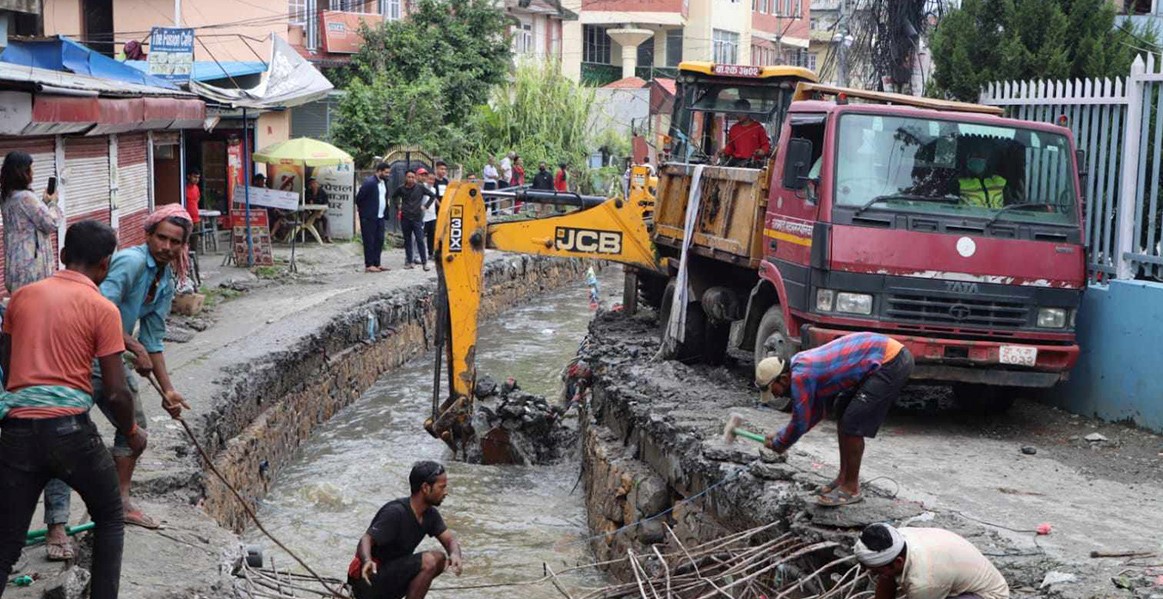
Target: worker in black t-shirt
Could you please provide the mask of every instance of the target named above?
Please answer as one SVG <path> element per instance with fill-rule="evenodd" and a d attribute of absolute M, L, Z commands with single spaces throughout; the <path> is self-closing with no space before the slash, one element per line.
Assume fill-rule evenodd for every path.
<path fill-rule="evenodd" d="M 356 554 L 348 569 L 348 579 L 355 599 L 421 599 L 425 597 L 433 580 L 447 568 L 457 575 L 461 575 L 462 559 L 459 543 L 436 509 L 447 495 L 447 475 L 443 466 L 433 461 L 421 461 L 414 464 L 409 477 L 411 496 L 391 501 L 380 508 L 367 531 L 360 539 Z M 443 546 L 448 555 L 438 551 L 413 552 L 425 536 L 435 537 Z"/>

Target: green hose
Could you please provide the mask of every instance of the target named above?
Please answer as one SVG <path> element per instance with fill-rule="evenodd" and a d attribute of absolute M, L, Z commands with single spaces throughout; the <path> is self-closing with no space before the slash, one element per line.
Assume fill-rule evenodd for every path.
<path fill-rule="evenodd" d="M 31 530 L 26 534 L 26 545 L 33 544 L 42 540 L 47 534 L 47 529 Z M 66 534 L 70 536 L 91 530 L 95 527 L 95 523 L 89 521 L 88 523 L 66 528 Z"/>

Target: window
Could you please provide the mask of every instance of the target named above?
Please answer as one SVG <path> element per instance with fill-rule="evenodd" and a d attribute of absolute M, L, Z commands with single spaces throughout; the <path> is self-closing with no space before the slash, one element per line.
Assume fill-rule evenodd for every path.
<path fill-rule="evenodd" d="M 515 25 L 512 32 L 513 53 L 518 55 L 531 54 L 534 52 L 532 23 L 522 21 Z"/>
<path fill-rule="evenodd" d="M 834 175 L 835 205 L 849 208 L 860 207 L 877 210 L 920 212 L 950 216 L 961 222 L 965 218 L 995 219 L 1050 225 L 1076 225 L 1074 180 L 1070 168 L 1071 155 L 1066 137 L 1054 133 L 943 120 L 857 114 L 840 116 Z M 1011 209 L 1024 204 L 1037 204 L 1037 210 Z"/>
<path fill-rule="evenodd" d="M 818 53 L 807 53 L 806 56 L 806 60 L 804 66 L 810 70 L 815 71 L 817 70 Z"/>
<path fill-rule="evenodd" d="M 713 62 L 723 64 L 735 64 L 738 59 L 739 33 L 715 29 L 713 32 Z"/>
<path fill-rule="evenodd" d="M 610 39 L 606 33 L 606 28 L 592 25 L 583 25 L 583 38 L 584 42 L 583 53 L 583 62 L 606 64 L 611 64 L 611 52 Z"/>
<path fill-rule="evenodd" d="M 671 67 L 676 67 L 682 61 L 683 53 L 683 28 L 666 30 L 666 66 Z"/>
<path fill-rule="evenodd" d="M 307 21 L 307 0 L 289 0 L 288 5 L 288 19 L 291 24 L 301 25 L 305 25 Z"/>
<path fill-rule="evenodd" d="M 380 0 L 381 6 L 381 14 L 385 16 L 385 20 L 394 21 L 401 19 L 401 0 Z"/>
<path fill-rule="evenodd" d="M 329 9 L 334 11 L 357 12 L 364 12 L 366 3 L 362 0 L 329 0 Z"/>
<path fill-rule="evenodd" d="M 655 38 L 651 37 L 640 44 L 637 48 L 637 65 L 640 67 L 651 67 L 655 66 Z"/>

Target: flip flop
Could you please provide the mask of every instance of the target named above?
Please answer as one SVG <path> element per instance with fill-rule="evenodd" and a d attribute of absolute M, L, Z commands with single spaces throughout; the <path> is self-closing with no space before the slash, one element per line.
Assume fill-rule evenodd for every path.
<path fill-rule="evenodd" d="M 842 489 L 836 488 L 826 495 L 822 495 L 816 498 L 817 504 L 824 507 L 838 507 L 850 505 L 861 502 L 864 498 L 862 494 L 858 493 L 854 495 L 847 492 Z"/>
<path fill-rule="evenodd" d="M 839 483 L 835 479 L 833 481 L 825 484 L 820 487 L 816 493 L 820 496 L 824 496 L 832 493 L 832 491 L 836 489 Z"/>
<path fill-rule="evenodd" d="M 162 525 L 139 510 L 133 510 L 125 513 L 125 524 L 130 525 L 134 525 L 153 530 L 160 529 Z"/>
<path fill-rule="evenodd" d="M 46 553 L 48 561 L 69 561 L 74 559 L 75 557 L 72 541 L 67 539 L 63 542 L 52 542 L 46 543 Z"/>

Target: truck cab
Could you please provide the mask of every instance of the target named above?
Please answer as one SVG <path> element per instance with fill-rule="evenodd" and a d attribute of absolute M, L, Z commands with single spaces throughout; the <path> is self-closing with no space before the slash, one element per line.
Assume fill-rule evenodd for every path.
<path fill-rule="evenodd" d="M 1066 378 L 1080 351 L 1075 338 L 1075 315 L 1087 280 L 1078 161 L 1070 130 L 1052 125 L 1008 119 L 965 106 L 868 92 L 874 103 L 861 103 L 857 93 L 804 84 L 790 107 L 780 135 L 763 229 L 763 258 L 758 268 L 760 280 L 751 295 L 741 345 L 755 344 L 756 355 L 789 355 L 859 330 L 885 333 L 904 343 L 916 357 L 915 380 L 952 384 L 958 399 L 992 409 L 1005 409 L 1022 390 L 1046 388 Z"/>

